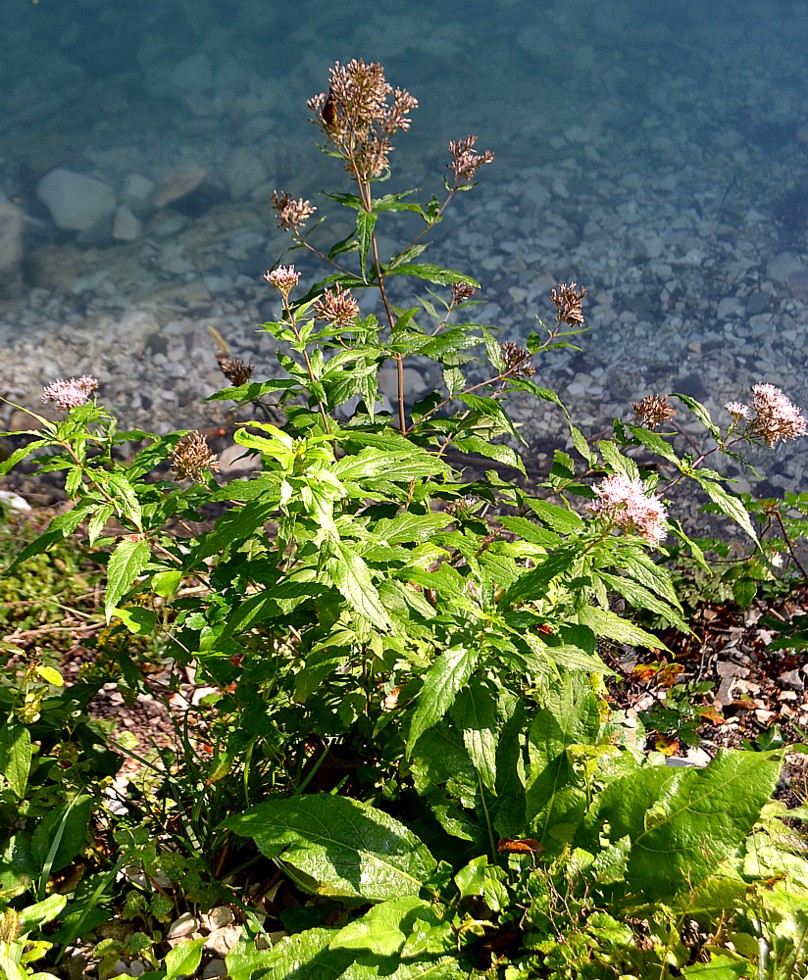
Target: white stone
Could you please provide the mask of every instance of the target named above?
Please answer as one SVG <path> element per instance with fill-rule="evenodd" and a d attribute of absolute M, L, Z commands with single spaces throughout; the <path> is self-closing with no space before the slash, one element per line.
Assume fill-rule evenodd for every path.
<path fill-rule="evenodd" d="M 162 180 L 155 195 L 153 203 L 156 208 L 162 208 L 186 196 L 196 189 L 205 179 L 207 175 L 206 170 L 200 166 L 190 166 L 171 171 Z"/>
<path fill-rule="evenodd" d="M 0 503 L 9 508 L 15 510 L 22 512 L 26 512 L 32 509 L 30 504 L 22 497 L 15 493 L 10 491 L 0 490 Z"/>
<path fill-rule="evenodd" d="M 55 224 L 63 230 L 86 231 L 104 219 L 112 216 L 116 206 L 116 197 L 114 191 L 105 183 L 95 178 L 62 168 L 56 168 L 42 178 L 37 187 L 37 195 L 49 210 Z"/>
<path fill-rule="evenodd" d="M 122 241 L 133 241 L 140 237 L 142 230 L 142 224 L 138 218 L 132 212 L 129 207 L 123 206 L 118 208 L 113 219 L 112 236 L 115 240 Z"/>
<path fill-rule="evenodd" d="M 196 931 L 198 923 L 195 917 L 191 913 L 187 912 L 183 914 L 170 925 L 166 934 L 168 939 L 177 939 L 187 936 Z"/>
<path fill-rule="evenodd" d="M 154 192 L 156 184 L 148 178 L 138 173 L 130 173 L 124 178 L 121 194 L 123 201 L 131 207 L 142 207 L 147 203 Z"/>

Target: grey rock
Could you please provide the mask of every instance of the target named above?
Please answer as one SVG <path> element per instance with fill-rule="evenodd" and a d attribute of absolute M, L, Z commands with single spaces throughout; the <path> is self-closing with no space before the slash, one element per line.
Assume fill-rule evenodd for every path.
<path fill-rule="evenodd" d="M 245 198 L 250 192 L 267 179 L 267 173 L 257 155 L 250 148 L 242 147 L 231 156 L 225 169 L 224 176 L 227 183 L 231 198 L 235 201 Z"/>
<path fill-rule="evenodd" d="M 102 181 L 92 177 L 62 168 L 56 168 L 44 176 L 37 185 L 37 196 L 48 209 L 55 224 L 62 230 L 77 231 L 87 231 L 112 216 L 116 207 L 116 197 L 114 191 Z"/>
<path fill-rule="evenodd" d="M 155 190 L 155 183 L 147 177 L 137 173 L 131 173 L 126 176 L 123 183 L 121 194 L 124 203 L 133 208 L 145 207 Z"/>
<path fill-rule="evenodd" d="M 23 255 L 23 212 L 11 202 L 0 201 L 0 297 L 15 299 L 19 298 L 22 292 L 22 283 L 21 266 Z"/>
<path fill-rule="evenodd" d="M 798 692 L 805 690 L 805 680 L 799 669 L 793 669 L 778 676 L 778 682 L 780 686 Z"/>
<path fill-rule="evenodd" d="M 112 236 L 115 240 L 122 241 L 133 241 L 140 237 L 142 230 L 142 223 L 126 205 L 118 208 L 113 219 L 112 232 Z"/>

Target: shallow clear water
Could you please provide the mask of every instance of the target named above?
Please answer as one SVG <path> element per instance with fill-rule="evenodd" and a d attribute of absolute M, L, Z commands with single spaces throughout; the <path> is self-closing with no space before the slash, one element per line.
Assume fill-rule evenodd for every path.
<path fill-rule="evenodd" d="M 253 325 L 270 315 L 259 274 L 280 257 L 284 244 L 267 201 L 274 186 L 309 197 L 343 182 L 337 163 L 317 154 L 304 100 L 327 86 L 327 67 L 355 56 L 383 62 L 392 83 L 409 89 L 420 101 L 411 132 L 399 138 L 393 184 L 439 192 L 449 139 L 473 132 L 498 158 L 437 234 L 437 260 L 469 271 L 483 282 L 481 316 L 518 341 L 535 327 L 534 315 L 550 316 L 545 294 L 555 282 L 575 279 L 588 287 L 590 331 L 581 354 L 566 354 L 540 367 L 544 381 L 557 385 L 591 430 L 651 391 L 685 390 L 719 409 L 725 399 L 744 399 L 752 382 L 770 380 L 808 407 L 805 361 L 808 332 L 808 3 L 794 0 L 581 0 L 353 1 L 163 0 L 105 3 L 94 0 L 14 0 L 0 51 L 0 191 L 26 213 L 22 259 L 0 284 L 0 324 L 9 367 L 4 387 L 19 398 L 57 373 L 105 372 L 111 396 L 137 387 L 144 368 L 173 377 L 157 401 L 192 399 L 216 378 L 210 344 L 199 338 L 187 344 L 191 362 L 164 339 L 209 322 L 262 363 Z M 96 177 L 108 185 L 125 219 L 113 227 L 114 210 L 85 231 L 58 228 L 39 182 L 56 167 Z M 167 176 L 189 170 L 202 175 L 195 190 L 158 208 L 153 202 Z M 790 480 L 802 478 L 802 459 L 785 448 L 778 464 Z M 546 420 L 525 419 L 536 437 Z M 157 188 L 138 197 L 132 187 Z"/>

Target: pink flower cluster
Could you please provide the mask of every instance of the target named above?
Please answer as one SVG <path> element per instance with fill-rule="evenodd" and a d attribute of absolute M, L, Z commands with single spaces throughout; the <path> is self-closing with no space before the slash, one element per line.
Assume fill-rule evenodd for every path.
<path fill-rule="evenodd" d="M 622 474 L 614 474 L 605 478 L 599 486 L 592 488 L 600 499 L 590 505 L 590 510 L 610 524 L 620 527 L 643 538 L 651 545 L 657 545 L 667 536 L 663 524 L 668 514 L 658 495 L 646 495 L 642 480 L 629 478 Z"/>
<path fill-rule="evenodd" d="M 763 383 L 752 386 L 753 395 L 751 408 L 743 403 L 731 402 L 724 406 L 737 422 L 744 420 L 747 424 L 745 434 L 762 439 L 768 445 L 773 445 L 778 441 L 796 438 L 808 432 L 808 423 L 800 411 L 781 390 L 772 384 Z"/>
<path fill-rule="evenodd" d="M 67 380 L 58 379 L 44 388 L 42 398 L 43 402 L 53 402 L 60 410 L 67 411 L 74 407 L 84 405 L 98 388 L 98 382 L 95 378 L 86 375 L 79 378 L 71 378 Z"/>
<path fill-rule="evenodd" d="M 300 278 L 300 273 L 295 271 L 294 266 L 280 266 L 264 274 L 263 278 L 271 285 L 278 289 L 283 296 L 284 302 L 288 301 L 289 294 L 291 290 L 298 282 Z"/>

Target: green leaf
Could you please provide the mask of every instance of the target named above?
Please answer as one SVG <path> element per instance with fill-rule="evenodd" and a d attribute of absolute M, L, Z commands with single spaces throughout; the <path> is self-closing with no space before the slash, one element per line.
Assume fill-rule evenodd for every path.
<path fill-rule="evenodd" d="M 570 534 L 575 533 L 583 529 L 585 523 L 579 515 L 566 508 L 539 498 L 531 497 L 526 497 L 525 501 L 541 521 L 553 530 L 561 534 Z"/>
<path fill-rule="evenodd" d="M 279 498 L 264 499 L 260 498 L 250 501 L 242 507 L 235 508 L 220 516 L 211 532 L 201 537 L 192 552 L 192 558 L 194 564 L 223 551 L 226 547 L 240 544 L 251 536 L 276 514 Z"/>
<path fill-rule="evenodd" d="M 57 687 L 64 687 L 64 679 L 59 670 L 52 666 L 44 664 L 39 664 L 35 666 L 36 673 L 47 683 Z"/>
<path fill-rule="evenodd" d="M 156 617 L 155 611 L 139 606 L 117 607 L 112 611 L 121 621 L 129 632 L 135 635 L 149 635 L 154 632 Z"/>
<path fill-rule="evenodd" d="M 149 563 L 151 556 L 149 544 L 143 540 L 132 541 L 125 538 L 120 541 L 110 556 L 107 567 L 107 586 L 104 605 L 107 625 L 109 624 L 113 611 L 121 599 L 130 589 L 137 578 Z"/>
<path fill-rule="evenodd" d="M 434 535 L 443 529 L 451 521 L 451 517 L 445 514 L 437 514 L 419 515 L 406 511 L 393 518 L 380 519 L 372 528 L 374 534 L 390 545 L 426 542 Z"/>
<path fill-rule="evenodd" d="M 702 980 L 738 980 L 750 977 L 748 960 L 732 957 L 724 953 L 717 955 L 711 952 L 709 963 L 697 963 L 684 967 L 681 976 L 686 977 L 696 977 Z"/>
<path fill-rule="evenodd" d="M 412 718 L 406 749 L 406 753 L 409 758 L 418 739 L 425 731 L 433 726 L 443 717 L 470 676 L 480 656 L 480 650 L 471 650 L 461 644 L 449 648 L 440 655 L 425 676 Z"/>
<path fill-rule="evenodd" d="M 42 901 L 26 907 L 19 912 L 19 924 L 21 933 L 25 934 L 41 927 L 57 918 L 67 905 L 67 897 L 60 894 L 53 894 Z"/>
<path fill-rule="evenodd" d="M 411 896 L 392 899 L 375 906 L 363 916 L 342 928 L 332 940 L 330 944 L 330 949 L 366 949 L 380 956 L 389 957 L 399 953 L 412 929 L 412 923 L 418 912 L 429 915 L 432 904 Z"/>
<path fill-rule="evenodd" d="M 587 463 L 590 468 L 594 466 L 595 460 L 595 455 L 590 448 L 588 443 L 582 432 L 570 422 L 569 426 L 572 442 L 574 447 Z"/>
<path fill-rule="evenodd" d="M 454 442 L 455 447 L 463 452 L 475 454 L 490 458 L 525 473 L 524 465 L 520 456 L 510 447 L 506 445 L 493 443 L 477 435 L 470 435 L 456 438 Z"/>
<path fill-rule="evenodd" d="M 41 869 L 49 868 L 49 872 L 58 872 L 67 866 L 84 847 L 91 810 L 92 800 L 87 794 L 74 797 L 70 804 L 57 807 L 51 810 L 40 820 L 31 838 L 32 851 Z"/>
<path fill-rule="evenodd" d="M 369 570 L 361 556 L 344 541 L 337 541 L 336 546 L 337 556 L 329 560 L 327 566 L 333 583 L 353 609 L 379 630 L 386 631 L 390 629 L 391 624 Z"/>
<path fill-rule="evenodd" d="M 417 277 L 437 285 L 467 284 L 475 288 L 480 288 L 480 284 L 470 276 L 454 270 L 445 269 L 430 263 L 413 264 L 408 263 L 400 265 L 389 271 L 389 274 L 406 275 Z"/>
<path fill-rule="evenodd" d="M 758 544 L 758 539 L 750 518 L 741 500 L 727 492 L 721 485 L 695 471 L 692 475 L 702 487 L 710 498 L 719 508 L 725 514 L 733 520 Z"/>
<path fill-rule="evenodd" d="M 252 838 L 261 852 L 271 858 L 280 858 L 319 883 L 321 893 L 376 902 L 404 896 L 417 896 L 436 867 L 436 862 L 423 843 L 401 823 L 382 811 L 350 798 L 318 794 L 268 801 L 225 822 L 226 826 L 238 835 Z"/>
<path fill-rule="evenodd" d="M 681 892 L 695 890 L 728 857 L 742 845 L 776 786 L 782 762 L 778 753 L 720 750 L 713 762 L 705 769 L 646 766 L 610 783 L 601 795 L 597 813 L 597 826 L 607 826 L 610 838 L 616 840 L 628 835 L 632 842 L 627 875 L 631 887 L 645 899 L 668 899 Z"/>
<path fill-rule="evenodd" d="M 529 730 L 528 741 L 528 754 L 529 764 L 525 779 L 525 800 L 528 825 L 541 813 L 541 817 L 536 828 L 539 839 L 543 844 L 554 826 L 570 818 L 561 792 L 575 779 L 567 750 L 574 745 L 593 745 L 597 743 L 601 724 L 598 704 L 587 678 L 580 674 L 569 674 L 549 691 Z M 577 796 L 572 801 L 577 804 Z"/>
<path fill-rule="evenodd" d="M 375 213 L 362 210 L 358 212 L 356 222 L 358 245 L 359 243 L 359 253 L 360 265 L 364 279 L 367 281 L 367 260 L 371 247 L 374 228 L 379 216 Z"/>
<path fill-rule="evenodd" d="M 469 684 L 460 691 L 452 708 L 452 715 L 458 728 L 462 730 L 464 744 L 471 760 L 484 785 L 493 791 L 496 783 L 496 761 L 497 739 L 496 701 L 494 693 L 473 677 Z"/>
<path fill-rule="evenodd" d="M 202 948 L 205 942 L 205 937 L 191 940 L 183 940 L 166 954 L 165 961 L 165 980 L 176 980 L 180 977 L 192 976 L 198 968 L 202 958 Z"/>
<path fill-rule="evenodd" d="M 29 729 L 10 718 L 6 724 L 0 730 L 0 771 L 7 781 L 11 789 L 18 798 L 22 799 L 25 795 L 33 753 Z"/>
<path fill-rule="evenodd" d="M 595 607 L 584 607 L 579 611 L 578 616 L 580 622 L 586 625 L 598 636 L 621 643 L 653 649 L 669 650 L 660 638 L 644 630 L 607 609 Z"/>
<path fill-rule="evenodd" d="M 500 608 L 506 609 L 532 599 L 537 600 L 544 597 L 552 580 L 567 571 L 576 559 L 575 553 L 569 551 L 548 557 L 536 567 L 525 572 L 513 585 L 509 587 L 499 601 Z"/>
<path fill-rule="evenodd" d="M 672 448 L 668 441 L 658 434 L 642 427 L 631 424 L 626 424 L 626 426 L 640 443 L 648 449 L 658 455 L 677 465 L 679 464 L 679 460 L 675 452 Z"/>
<path fill-rule="evenodd" d="M 154 574 L 152 579 L 151 587 L 155 594 L 164 598 L 173 595 L 178 589 L 181 583 L 183 574 L 181 569 L 171 569 Z"/>
<path fill-rule="evenodd" d="M 712 420 L 708 410 L 701 403 L 689 396 L 679 393 L 673 393 L 671 397 L 676 397 L 682 402 L 707 429 L 717 442 L 721 443 L 721 432 L 719 428 Z"/>
<path fill-rule="evenodd" d="M 685 633 L 692 633 L 691 629 L 678 612 L 667 603 L 659 599 L 649 590 L 628 576 L 616 575 L 600 570 L 596 575 L 612 590 L 625 598 L 634 608 L 650 610 Z"/>

